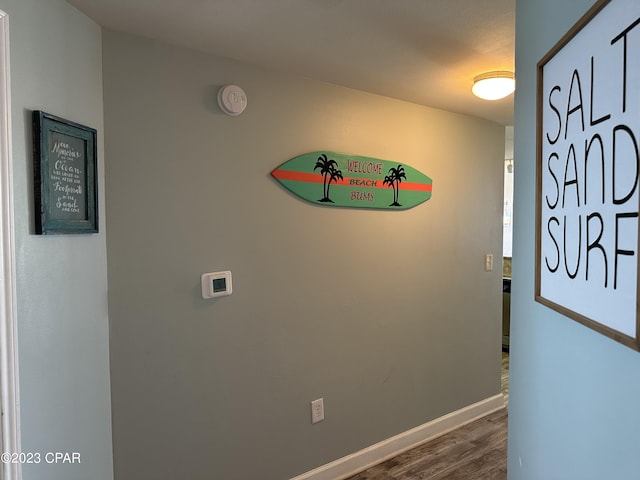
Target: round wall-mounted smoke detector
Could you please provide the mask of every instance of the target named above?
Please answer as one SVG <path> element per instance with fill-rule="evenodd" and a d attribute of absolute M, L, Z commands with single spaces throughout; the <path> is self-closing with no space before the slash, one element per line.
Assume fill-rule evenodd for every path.
<path fill-rule="evenodd" d="M 219 105 L 223 112 L 229 115 L 234 116 L 240 115 L 245 109 L 247 105 L 247 98 L 245 93 L 242 88 L 236 85 L 227 85 L 220 88 L 217 96 Z"/>

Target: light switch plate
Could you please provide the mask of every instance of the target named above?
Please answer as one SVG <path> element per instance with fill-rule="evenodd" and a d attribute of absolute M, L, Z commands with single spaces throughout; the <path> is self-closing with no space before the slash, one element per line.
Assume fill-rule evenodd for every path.
<path fill-rule="evenodd" d="M 491 254 L 485 254 L 485 271 L 487 271 L 488 272 L 493 270 L 493 255 Z"/>

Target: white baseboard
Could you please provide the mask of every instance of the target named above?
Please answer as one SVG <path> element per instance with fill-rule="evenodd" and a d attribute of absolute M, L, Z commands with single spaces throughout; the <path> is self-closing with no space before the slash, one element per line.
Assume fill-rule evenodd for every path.
<path fill-rule="evenodd" d="M 501 393 L 448 414 L 358 451 L 295 477 L 290 480 L 342 480 L 389 459 L 406 451 L 482 417 L 505 407 L 504 397 Z"/>

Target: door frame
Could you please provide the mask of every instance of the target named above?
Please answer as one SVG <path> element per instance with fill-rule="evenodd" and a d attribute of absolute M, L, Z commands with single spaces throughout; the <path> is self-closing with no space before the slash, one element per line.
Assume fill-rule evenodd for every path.
<path fill-rule="evenodd" d="M 10 92 L 9 45 L 9 18 L 5 12 L 0 11 L 0 214 L 2 222 L 0 233 L 1 276 L 0 301 L 0 407 L 2 411 L 0 435 L 0 447 L 3 454 L 16 454 L 21 452 L 20 437 L 18 371 L 17 315 L 16 284 L 16 268 L 14 230 L 13 180 L 11 137 L 12 132 Z M 21 480 L 22 472 L 20 463 L 7 462 L 2 458 L 0 473 L 0 480 Z"/>

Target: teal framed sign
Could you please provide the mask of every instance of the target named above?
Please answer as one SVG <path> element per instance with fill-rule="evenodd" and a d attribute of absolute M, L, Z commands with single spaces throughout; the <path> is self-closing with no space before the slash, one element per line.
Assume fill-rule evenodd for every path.
<path fill-rule="evenodd" d="M 271 175 L 284 187 L 299 197 L 313 204 L 340 207 L 367 208 L 393 210 L 405 210 L 416 206 L 431 198 L 432 190 L 432 179 L 416 169 L 404 163 L 326 151 L 315 151 L 298 156 L 285 162 L 272 171 Z"/>
<path fill-rule="evenodd" d="M 98 207 L 96 130 L 41 111 L 34 111 L 32 115 L 34 134 L 34 192 L 35 226 L 36 234 L 45 234 L 98 233 Z"/>

